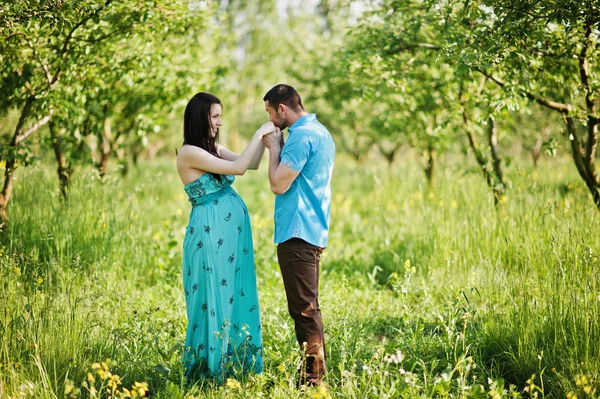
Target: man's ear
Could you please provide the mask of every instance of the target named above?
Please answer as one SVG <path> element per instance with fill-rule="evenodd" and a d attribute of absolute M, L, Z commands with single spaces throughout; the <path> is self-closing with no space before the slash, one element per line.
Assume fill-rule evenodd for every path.
<path fill-rule="evenodd" d="M 279 107 L 279 111 L 284 112 L 286 111 L 286 106 L 283 104 L 279 104 L 278 109 Z"/>

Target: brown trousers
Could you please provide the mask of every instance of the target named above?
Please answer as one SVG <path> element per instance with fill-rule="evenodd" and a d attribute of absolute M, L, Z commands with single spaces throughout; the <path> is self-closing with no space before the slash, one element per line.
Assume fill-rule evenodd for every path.
<path fill-rule="evenodd" d="M 318 298 L 319 270 L 320 258 L 323 248 L 312 245 L 299 238 L 293 238 L 278 245 L 277 250 L 278 261 L 280 266 L 287 298 L 289 314 L 294 321 L 297 340 L 305 356 L 306 361 L 300 369 L 299 384 L 320 384 L 322 378 L 325 374 L 325 346 L 322 321 Z"/>

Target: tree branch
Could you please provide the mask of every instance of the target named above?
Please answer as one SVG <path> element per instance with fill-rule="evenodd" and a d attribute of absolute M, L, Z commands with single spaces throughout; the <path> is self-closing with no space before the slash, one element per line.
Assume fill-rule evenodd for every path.
<path fill-rule="evenodd" d="M 2 41 L 7 42 L 13 38 L 19 36 L 25 36 L 25 34 L 21 32 L 14 32 L 9 35 Z"/>
<path fill-rule="evenodd" d="M 405 51 L 410 51 L 418 49 L 435 50 L 440 50 L 443 48 L 442 47 L 434 44 L 428 43 L 418 43 L 416 44 L 406 45 L 402 45 L 397 47 L 392 50 L 391 50 L 389 54 L 399 53 Z"/>
<path fill-rule="evenodd" d="M 564 112 L 569 113 L 572 109 L 572 105 L 557 102 L 538 96 L 532 93 L 525 90 L 520 90 L 522 95 L 533 101 L 537 102 L 539 104 L 560 112 Z M 482 74 L 488 78 L 499 86 L 504 89 L 506 88 L 506 83 L 500 79 L 482 69 L 478 68 L 477 67 L 476 71 Z"/>
<path fill-rule="evenodd" d="M 49 70 L 47 64 L 45 64 L 41 58 L 33 45 L 30 40 L 27 40 L 27 43 L 36 58 L 41 65 L 46 75 L 46 78 L 49 84 L 53 83 L 52 82 L 52 75 Z"/>
<path fill-rule="evenodd" d="M 41 127 L 50 121 L 51 115 L 47 115 L 35 123 L 28 129 L 26 130 L 18 136 L 16 138 L 16 143 L 18 144 L 23 141 L 25 140 L 33 133 Z"/>
<path fill-rule="evenodd" d="M 22 134 L 22 130 L 25 124 L 25 122 L 31 110 L 32 105 L 36 98 L 35 95 L 30 95 L 25 102 L 15 129 L 15 132 L 11 141 L 10 146 L 15 147 L 19 144 L 19 138 Z"/>
<path fill-rule="evenodd" d="M 99 14 L 99 12 L 105 9 L 113 0 L 106 0 L 103 6 L 99 8 L 78 22 L 71 30 L 68 34 L 66 38 L 60 53 L 61 56 L 64 56 L 68 50 L 68 47 L 73 36 L 76 30 L 82 26 L 95 16 Z"/>
<path fill-rule="evenodd" d="M 71 41 L 76 30 L 78 29 L 109 6 L 113 0 L 106 0 L 103 6 L 97 9 L 93 12 L 85 17 L 76 24 L 69 32 L 66 37 L 63 45 L 59 55 L 61 58 L 65 56 L 67 52 Z M 51 83 L 48 88 L 50 88 L 60 77 L 62 73 L 62 65 L 58 67 Z"/>
<path fill-rule="evenodd" d="M 122 29 L 117 29 L 109 33 L 95 37 L 92 37 L 91 33 L 86 39 L 81 39 L 82 42 L 84 42 L 92 44 L 96 44 L 105 40 L 116 36 L 129 30 L 126 28 L 120 28 Z"/>

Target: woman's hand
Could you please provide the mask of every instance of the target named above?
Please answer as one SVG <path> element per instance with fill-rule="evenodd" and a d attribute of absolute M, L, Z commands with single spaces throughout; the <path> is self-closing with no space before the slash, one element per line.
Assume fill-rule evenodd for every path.
<path fill-rule="evenodd" d="M 278 128 L 276 128 L 273 133 L 268 134 L 263 136 L 262 141 L 263 145 L 269 149 L 270 150 L 276 148 L 282 148 L 283 136 L 282 131 Z"/>
<path fill-rule="evenodd" d="M 269 121 L 261 126 L 255 133 L 255 136 L 262 139 L 264 135 L 272 133 L 276 131 L 276 127 L 273 123 Z"/>

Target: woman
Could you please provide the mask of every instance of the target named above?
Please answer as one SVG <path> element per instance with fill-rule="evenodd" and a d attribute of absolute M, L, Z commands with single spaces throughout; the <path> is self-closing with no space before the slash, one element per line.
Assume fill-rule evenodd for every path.
<path fill-rule="evenodd" d="M 264 151 L 261 140 L 264 135 L 275 131 L 275 126 L 269 121 L 256 131 L 246 149 L 239 156 L 217 143 L 221 123 L 222 108 L 220 100 L 210 93 L 198 93 L 188 103 L 184 116 L 184 143 L 177 156 L 177 169 L 192 206 L 189 223 L 186 229 L 183 252 L 183 281 L 188 321 L 183 361 L 188 378 L 209 377 L 221 381 L 237 372 L 261 372 L 263 367 L 262 350 L 262 339 L 251 228 L 247 208 L 242 200 L 231 186 L 235 175 L 243 175 L 247 169 L 257 169 Z"/>

